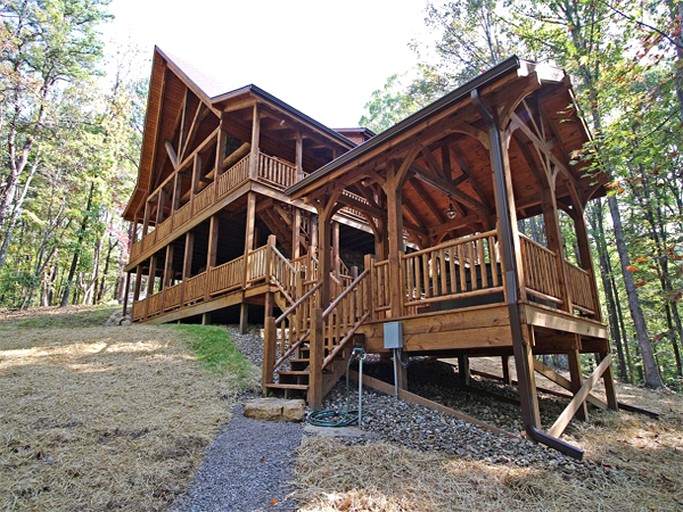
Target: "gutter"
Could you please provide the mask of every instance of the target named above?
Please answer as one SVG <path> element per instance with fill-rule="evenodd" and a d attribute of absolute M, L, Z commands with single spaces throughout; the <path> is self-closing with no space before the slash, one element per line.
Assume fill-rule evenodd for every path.
<path fill-rule="evenodd" d="M 580 448 L 549 435 L 540 429 L 537 420 L 538 416 L 536 399 L 528 383 L 531 375 L 522 333 L 518 302 L 519 283 L 516 270 L 513 264 L 516 260 L 515 249 L 512 239 L 512 222 L 509 214 L 510 210 L 506 190 L 504 162 L 500 132 L 496 121 L 491 112 L 482 102 L 476 87 L 470 93 L 473 104 L 480 114 L 487 126 L 490 140 L 491 156 L 494 178 L 494 183 L 500 230 L 500 240 L 503 253 L 503 270 L 505 274 L 506 300 L 510 322 L 513 350 L 518 378 L 518 386 L 522 411 L 522 417 L 528 437 L 537 442 L 555 449 L 568 456 L 581 460 L 584 453 Z"/>

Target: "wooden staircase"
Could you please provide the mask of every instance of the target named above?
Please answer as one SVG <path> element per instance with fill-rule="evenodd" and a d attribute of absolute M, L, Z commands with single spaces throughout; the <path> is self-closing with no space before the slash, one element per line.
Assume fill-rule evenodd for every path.
<path fill-rule="evenodd" d="M 319 407 L 322 399 L 345 372 L 347 360 L 354 346 L 363 343 L 363 337 L 355 332 L 370 315 L 369 271 L 365 271 L 339 292 L 330 305 L 323 310 L 320 306 L 320 279 L 314 284 L 304 285 L 305 272 L 299 272 L 293 264 L 281 266 L 272 277 L 281 293 L 287 296 L 289 305 L 278 318 L 270 317 L 265 319 L 264 360 L 262 387 L 264 394 L 280 394 L 286 397 L 305 396 L 312 407 Z M 277 301 L 281 304 L 286 301 L 281 296 Z"/>

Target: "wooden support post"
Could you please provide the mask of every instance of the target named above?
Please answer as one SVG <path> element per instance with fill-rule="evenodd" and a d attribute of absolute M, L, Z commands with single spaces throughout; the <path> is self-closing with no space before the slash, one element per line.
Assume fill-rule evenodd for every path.
<path fill-rule="evenodd" d="M 504 138 L 493 113 L 484 105 L 479 96 L 479 92 L 475 89 L 470 93 L 474 107 L 478 110 L 488 129 L 496 211 L 498 219 L 499 242 L 501 246 L 504 281 L 504 293 L 510 321 L 510 329 L 518 381 L 523 423 L 528 434 L 535 439 L 541 425 L 537 394 L 533 370 L 533 328 L 522 324 L 522 317 L 519 310 L 519 302 L 525 300 L 525 291 L 521 260 L 520 245 L 508 150 L 511 133 L 506 131 Z"/>
<path fill-rule="evenodd" d="M 194 244 L 194 233 L 191 231 L 187 231 L 185 237 L 185 242 L 182 273 L 181 290 L 181 298 L 180 305 L 182 306 L 184 303 L 185 286 L 186 280 L 190 277 L 191 273 Z"/>
<path fill-rule="evenodd" d="M 150 259 L 150 263 L 148 275 L 147 288 L 146 293 L 147 297 L 148 297 L 154 294 L 154 288 L 156 276 L 156 270 L 157 258 L 155 253 Z"/>
<path fill-rule="evenodd" d="M 292 259 L 298 259 L 301 255 L 301 212 L 298 208 L 294 207 L 292 227 Z"/>
<path fill-rule="evenodd" d="M 593 318 L 598 321 L 602 321 L 597 283 L 592 261 L 591 249 L 585 222 L 583 210 L 580 205 L 574 205 L 573 213 L 572 217 L 574 222 L 579 252 L 580 266 L 589 273 L 591 285 L 591 294 L 595 308 Z"/>
<path fill-rule="evenodd" d="M 502 367 L 503 378 L 503 382 L 508 385 L 512 384 L 511 383 L 510 371 L 509 362 L 509 356 L 506 355 L 501 357 Z"/>
<path fill-rule="evenodd" d="M 240 334 L 246 334 L 248 330 L 249 305 L 243 300 L 240 307 L 240 313 L 239 328 Z"/>
<path fill-rule="evenodd" d="M 247 204 L 245 228 L 245 237 L 244 254 L 247 264 L 247 271 L 244 276 L 243 289 L 247 288 L 249 280 L 249 258 L 250 252 L 254 250 L 255 236 L 256 204 L 256 193 L 249 191 L 247 197 Z M 246 334 L 248 325 L 248 312 L 249 306 L 243 298 L 240 309 L 240 334 Z"/>
<path fill-rule="evenodd" d="M 194 157 L 192 172 L 191 190 L 190 201 L 191 205 L 190 208 L 194 211 L 193 205 L 195 200 L 195 197 L 199 190 L 200 175 L 201 167 L 201 159 L 199 153 L 196 153 Z"/>
<path fill-rule="evenodd" d="M 210 221 L 208 239 L 206 266 L 207 271 L 216 264 L 218 239 L 220 225 L 220 221 L 218 215 L 212 215 Z"/>
<path fill-rule="evenodd" d="M 206 312 L 202 314 L 202 325 L 210 325 L 211 323 L 211 314 L 210 312 Z"/>
<path fill-rule="evenodd" d="M 340 227 L 338 222 L 332 222 L 332 258 L 333 270 L 334 274 L 338 279 L 341 274 L 340 247 Z M 338 291 L 337 295 L 342 292 Z"/>
<path fill-rule="evenodd" d="M 318 238 L 319 232 L 319 221 L 317 216 L 311 216 L 310 223 L 311 242 L 309 249 L 309 253 L 316 254 L 319 248 L 319 242 Z"/>
<path fill-rule="evenodd" d="M 560 308 L 565 311 L 572 312 L 573 308 L 571 302 L 571 298 L 569 294 L 564 261 L 565 260 L 560 227 L 556 200 L 554 190 L 547 186 L 541 186 L 541 196 L 548 248 L 554 252 L 556 256 L 556 269 L 560 292 L 560 298 L 562 301 Z"/>
<path fill-rule="evenodd" d="M 136 270 L 136 277 L 134 289 L 134 294 L 133 301 L 136 302 L 139 300 L 140 293 L 141 291 L 142 273 L 142 269 L 141 265 L 137 265 Z"/>
<path fill-rule="evenodd" d="M 145 203 L 144 217 L 143 224 L 142 238 L 143 238 L 147 235 L 149 228 L 149 220 L 150 222 L 151 209 L 150 201 L 149 197 Z"/>
<path fill-rule="evenodd" d="M 384 188 L 387 198 L 387 219 L 389 272 L 390 292 L 390 318 L 396 318 L 403 315 L 403 290 L 401 276 L 401 255 L 403 251 L 403 226 L 402 203 L 402 185 L 403 181 L 398 174 L 397 163 L 391 162 L 392 169 L 388 174 Z"/>
<path fill-rule="evenodd" d="M 583 381 L 583 376 L 580 361 L 580 354 L 578 348 L 576 348 L 567 353 L 570 374 L 571 388 L 571 392 L 575 395 L 581 388 Z M 587 420 L 588 416 L 586 401 L 584 401 L 578 408 L 575 415 L 579 420 Z"/>
<path fill-rule="evenodd" d="M 313 409 L 320 409 L 322 405 L 323 382 L 322 367 L 324 356 L 324 346 L 322 309 L 316 308 L 313 313 L 311 332 L 309 375 L 308 404 Z"/>
<path fill-rule="evenodd" d="M 295 157 L 296 177 L 296 181 L 300 180 L 304 177 L 303 162 L 303 139 L 302 134 L 300 129 L 297 129 L 295 143 Z"/>
<path fill-rule="evenodd" d="M 268 389 L 267 385 L 273 383 L 274 377 L 274 366 L 276 355 L 276 335 L 275 318 L 272 316 L 266 316 L 264 323 L 264 349 L 262 375 L 262 392 L 265 397 L 268 393 Z"/>
<path fill-rule="evenodd" d="M 257 102 L 253 107 L 253 116 L 251 136 L 250 161 L 249 164 L 249 175 L 250 179 L 255 180 L 258 175 L 258 171 L 260 144 L 260 114 Z"/>
<path fill-rule="evenodd" d="M 166 246 L 163 285 L 164 289 L 170 286 L 172 281 L 173 274 L 174 242 L 171 242 Z"/>
<path fill-rule="evenodd" d="M 611 367 L 611 363 L 606 369 L 603 375 L 603 381 L 606 393 L 606 399 L 608 407 L 613 410 L 618 411 L 618 403 L 615 389 Z M 599 353 L 598 355 L 599 363 L 602 363 L 605 359 L 610 357 L 610 355 L 607 351 L 606 353 Z"/>
<path fill-rule="evenodd" d="M 183 269 L 182 274 L 183 280 L 191 276 L 191 271 L 193 263 L 194 241 L 194 232 L 188 231 L 185 236 L 185 246 L 183 264 Z"/>
<path fill-rule="evenodd" d="M 464 355 L 459 355 L 457 359 L 458 359 L 458 366 L 459 378 L 460 384 L 465 386 L 470 384 L 470 377 L 469 358 Z"/>
<path fill-rule="evenodd" d="M 128 301 L 130 288 L 131 272 L 127 272 L 126 275 L 125 289 L 123 299 L 123 317 L 127 316 L 126 315 L 127 310 L 128 306 Z"/>

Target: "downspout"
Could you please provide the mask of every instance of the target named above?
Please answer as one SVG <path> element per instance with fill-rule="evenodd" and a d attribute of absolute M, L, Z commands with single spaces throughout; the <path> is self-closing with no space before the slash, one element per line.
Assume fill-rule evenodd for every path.
<path fill-rule="evenodd" d="M 580 460 L 583 456 L 583 450 L 550 435 L 541 430 L 532 411 L 533 397 L 528 382 L 532 376 L 524 350 L 524 341 L 521 328 L 521 321 L 518 304 L 518 277 L 513 262 L 516 262 L 515 249 L 512 239 L 512 230 L 504 167 L 504 159 L 499 128 L 493 115 L 482 102 L 477 89 L 473 89 L 470 94 L 472 102 L 486 124 L 488 129 L 495 190 L 498 201 L 501 244 L 503 255 L 503 271 L 505 276 L 506 300 L 511 327 L 512 342 L 515 359 L 524 426 L 529 438 L 559 451 L 566 455 Z"/>

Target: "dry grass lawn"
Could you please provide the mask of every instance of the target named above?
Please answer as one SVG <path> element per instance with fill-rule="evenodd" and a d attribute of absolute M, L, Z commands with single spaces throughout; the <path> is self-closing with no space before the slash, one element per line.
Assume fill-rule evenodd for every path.
<path fill-rule="evenodd" d="M 663 414 L 659 420 L 624 412 L 618 414 L 594 411 L 589 422 L 574 426 L 567 440 L 584 448 L 587 465 L 576 473 L 463 460 L 437 453 L 426 453 L 378 442 L 362 446 L 345 446 L 340 441 L 322 438 L 306 438 L 300 450 L 297 465 L 298 498 L 302 511 L 540 511 L 683 511 L 683 497 L 680 492 L 683 484 L 683 397 L 667 391 L 656 392 L 631 386 L 621 386 L 619 399 Z"/>
<path fill-rule="evenodd" d="M 86 321 L 32 314 L 29 318 L 6 315 L 0 319 L 0 510 L 36 510 L 55 511 L 78 510 L 162 510 L 184 489 L 198 464 L 204 449 L 228 417 L 236 395 L 245 384 L 243 377 L 238 383 L 229 375 L 206 371 L 188 348 L 187 334 L 173 327 L 155 326 L 102 327 L 96 314 L 84 312 Z M 78 327 L 79 322 L 98 326 Z"/>

